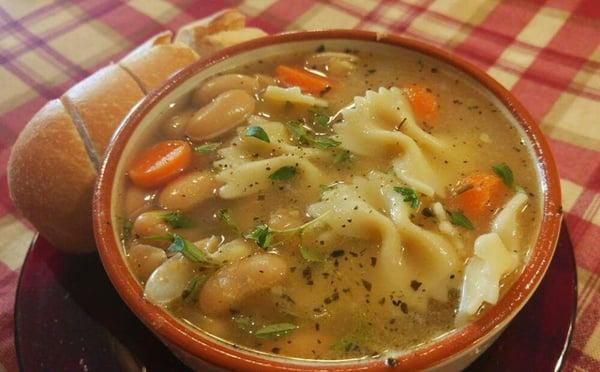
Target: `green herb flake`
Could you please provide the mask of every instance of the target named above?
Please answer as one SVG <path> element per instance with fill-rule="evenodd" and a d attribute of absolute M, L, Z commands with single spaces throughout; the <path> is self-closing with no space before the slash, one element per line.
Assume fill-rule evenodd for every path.
<path fill-rule="evenodd" d="M 405 187 L 394 187 L 394 191 L 401 194 L 404 198 L 403 197 L 403 201 L 409 203 L 411 207 L 411 208 L 416 209 L 419 207 L 420 203 L 418 196 L 415 190 Z"/>
<path fill-rule="evenodd" d="M 267 225 L 262 224 L 255 227 L 252 231 L 245 235 L 245 238 L 252 240 L 261 248 L 266 249 L 269 247 L 274 234 Z"/>
<path fill-rule="evenodd" d="M 337 165 L 338 164 L 342 164 L 348 162 L 352 160 L 352 155 L 350 151 L 345 150 L 336 154 L 334 158 L 333 163 Z"/>
<path fill-rule="evenodd" d="M 200 287 L 205 283 L 208 278 L 208 275 L 204 273 L 195 276 L 191 279 L 186 288 L 182 293 L 182 298 L 187 304 L 197 302 L 198 298 L 198 292 Z"/>
<path fill-rule="evenodd" d="M 316 147 L 322 149 L 330 148 L 339 146 L 342 143 L 329 137 L 323 136 L 316 136 L 311 142 L 314 147 Z"/>
<path fill-rule="evenodd" d="M 320 126 L 321 127 L 326 127 L 329 125 L 330 117 L 327 115 L 318 111 L 312 111 L 312 110 L 308 112 L 312 115 L 312 122 L 316 125 Z"/>
<path fill-rule="evenodd" d="M 194 244 L 190 241 L 177 234 L 171 234 L 171 245 L 167 248 L 168 252 L 175 253 L 180 253 L 186 258 L 191 261 L 195 262 L 200 263 L 206 266 L 214 266 L 214 263 Z"/>
<path fill-rule="evenodd" d="M 250 126 L 246 128 L 245 132 L 245 136 L 250 137 L 254 137 L 265 142 L 270 143 L 270 140 L 267 133 L 266 133 L 262 127 L 258 126 Z"/>
<path fill-rule="evenodd" d="M 323 149 L 335 147 L 339 146 L 341 143 L 338 141 L 326 136 L 316 136 L 303 126 L 301 122 L 294 120 L 287 122 L 288 128 L 295 139 L 301 143 L 307 145 Z"/>
<path fill-rule="evenodd" d="M 324 256 L 313 251 L 304 246 L 300 246 L 300 253 L 301 255 L 306 261 L 311 262 L 322 262 L 326 261 Z"/>
<path fill-rule="evenodd" d="M 450 222 L 454 225 L 463 227 L 469 230 L 473 230 L 474 229 L 474 225 L 472 223 L 461 211 L 456 211 L 458 212 L 451 212 L 449 218 L 450 216 Z"/>
<path fill-rule="evenodd" d="M 192 219 L 180 212 L 166 212 L 162 217 L 163 221 L 167 223 L 172 227 L 176 229 L 189 227 L 193 225 Z"/>
<path fill-rule="evenodd" d="M 254 334 L 256 338 L 264 339 L 269 338 L 276 338 L 284 336 L 290 332 L 298 328 L 299 327 L 295 325 L 290 323 L 279 323 L 275 324 L 269 325 L 263 327 L 255 332 Z"/>
<path fill-rule="evenodd" d="M 231 227 L 237 231 L 237 227 L 233 221 L 231 214 L 229 209 L 219 209 L 221 210 L 217 211 L 216 216 L 227 225 Z"/>
<path fill-rule="evenodd" d="M 499 164 L 492 166 L 492 169 L 496 175 L 497 175 L 501 178 L 505 185 L 512 189 L 514 184 L 514 180 L 513 173 L 509 166 L 505 163 L 501 163 L 503 164 Z"/>
<path fill-rule="evenodd" d="M 194 146 L 194 151 L 201 154 L 206 154 L 216 150 L 221 144 L 221 142 L 208 142 L 203 144 Z"/>
<path fill-rule="evenodd" d="M 287 180 L 295 176 L 297 172 L 297 171 L 296 167 L 292 166 L 283 166 L 270 175 L 269 178 L 272 180 Z"/>

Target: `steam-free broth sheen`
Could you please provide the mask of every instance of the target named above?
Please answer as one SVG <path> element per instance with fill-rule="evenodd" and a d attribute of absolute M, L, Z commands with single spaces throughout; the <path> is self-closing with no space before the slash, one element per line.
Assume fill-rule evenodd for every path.
<path fill-rule="evenodd" d="M 525 138 L 483 92 L 454 72 L 410 54 L 383 55 L 354 51 L 331 51 L 320 48 L 314 52 L 261 60 L 205 81 L 140 144 L 130 160 L 119 197 L 122 222 L 122 238 L 129 265 L 143 287 L 147 300 L 165 308 L 191 326 L 233 344 L 262 352 L 306 359 L 342 359 L 371 357 L 416 347 L 471 321 L 497 301 L 519 273 L 534 242 L 540 219 L 538 179 Z"/>

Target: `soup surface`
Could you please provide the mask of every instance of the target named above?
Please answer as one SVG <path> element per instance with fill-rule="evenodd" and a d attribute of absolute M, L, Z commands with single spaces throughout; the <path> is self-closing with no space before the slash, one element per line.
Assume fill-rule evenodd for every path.
<path fill-rule="evenodd" d="M 414 54 L 381 55 L 349 50 L 319 50 L 267 59 L 209 78 L 187 97 L 146 138 L 129 161 L 118 200 L 122 218 L 122 238 L 129 265 L 143 286 L 146 299 L 167 309 L 189 325 L 234 344 L 262 352 L 309 359 L 367 358 L 418 346 L 467 323 L 498 301 L 520 271 L 539 229 L 539 182 L 524 138 L 484 94 L 448 68 L 424 61 Z"/>

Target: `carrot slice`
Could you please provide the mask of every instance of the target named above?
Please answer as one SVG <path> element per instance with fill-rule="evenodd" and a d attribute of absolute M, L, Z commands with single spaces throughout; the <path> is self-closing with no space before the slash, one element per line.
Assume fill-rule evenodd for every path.
<path fill-rule="evenodd" d="M 454 196 L 451 203 L 458 209 L 462 211 L 467 217 L 473 221 L 480 221 L 490 216 L 494 209 L 498 207 L 503 200 L 509 190 L 498 176 L 486 173 L 476 173 L 467 177 L 460 182 L 457 188 L 457 195 Z"/>
<path fill-rule="evenodd" d="M 173 140 L 158 143 L 144 151 L 133 161 L 133 165 L 130 169 L 128 173 L 131 180 L 135 185 L 146 188 L 153 188 L 165 184 L 182 172 L 190 165 L 192 157 L 192 150 L 190 145 L 186 141 Z"/>
<path fill-rule="evenodd" d="M 314 94 L 320 94 L 333 86 L 329 79 L 298 69 L 283 65 L 276 66 L 275 73 L 277 78 L 284 83 L 288 85 L 300 87 L 302 91 Z"/>
<path fill-rule="evenodd" d="M 411 84 L 405 88 L 408 99 L 417 118 L 421 120 L 430 121 L 437 119 L 439 109 L 437 100 L 434 94 L 429 91 L 424 87 L 418 84 Z"/>

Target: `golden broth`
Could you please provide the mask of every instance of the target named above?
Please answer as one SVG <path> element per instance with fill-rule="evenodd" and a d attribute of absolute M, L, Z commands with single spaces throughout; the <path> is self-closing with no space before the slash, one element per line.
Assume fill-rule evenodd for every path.
<path fill-rule="evenodd" d="M 383 292 L 377 273 L 381 241 L 376 237 L 368 240 L 329 234 L 325 225 L 305 232 L 276 238 L 267 249 L 285 259 L 289 271 L 284 280 L 271 288 L 253 294 L 221 316 L 208 316 L 201 311 L 193 295 L 171 302 L 167 306 L 172 313 L 192 326 L 229 342 L 263 352 L 308 359 L 344 359 L 374 356 L 390 351 L 404 350 L 429 341 L 454 329 L 463 270 L 454 271 L 449 278 L 458 286 L 451 290 L 447 301 L 430 300 L 426 311 L 413 309 L 404 302 L 401 294 Z M 399 54 L 395 57 L 352 51 L 360 60 L 347 76 L 335 78 L 335 87 L 320 97 L 329 101 L 329 107 L 321 112 L 330 117 L 353 102 L 353 98 L 383 87 L 402 87 L 417 83 L 430 89 L 439 104 L 439 116 L 432 122 L 418 122 L 424 130 L 448 144 L 442 154 L 429 158 L 437 177 L 452 190 L 460 180 L 475 172 L 491 172 L 491 167 L 503 162 L 511 168 L 516 184 L 529 195 L 528 207 L 519 215 L 520 230 L 528 233 L 520 237 L 519 268 L 502 280 L 502 294 L 519 272 L 533 243 L 539 224 L 539 194 L 538 181 L 531 156 L 521 135 L 501 112 L 479 91 L 442 66 L 427 64 L 416 57 Z M 332 148 L 332 158 L 317 159 L 313 162 L 328 178 L 323 185 L 306 185 L 294 179 L 274 182 L 274 186 L 268 191 L 230 200 L 220 199 L 215 189 L 215 197 L 184 213 L 193 226 L 171 230 L 191 241 L 197 241 L 214 235 L 225 242 L 239 238 L 260 224 L 274 225 L 291 221 L 293 227 L 311 220 L 306 211 L 308 206 L 320 200 L 324 188 L 334 183 L 350 183 L 355 176 L 367 177 L 370 171 L 389 172 L 393 156 L 368 158 L 358 155 L 347 156 L 338 148 Z M 124 219 L 132 221 L 145 211 L 161 209 L 154 194 L 157 190 L 136 191 L 141 195 L 132 196 L 132 186 L 128 184 L 120 197 Z M 276 105 L 260 99 L 253 113 L 278 122 L 303 119 L 309 123 L 313 120 L 312 111 L 297 105 Z M 237 69 L 235 73 L 272 75 L 277 64 L 301 66 L 307 55 L 299 54 L 264 60 Z M 446 204 L 445 199 L 427 197 L 420 194 L 420 205 L 411 216 L 412 222 L 426 229 L 435 230 L 438 221 L 426 209 L 436 200 Z M 490 216 L 470 230 L 458 228 L 465 248 L 459 255 L 463 261 L 471 256 L 475 238 L 489 230 Z M 195 154 L 190 171 L 208 169 L 221 156 L 213 150 L 207 154 Z M 298 328 L 267 338 L 256 338 L 256 331 L 265 325 L 292 324 Z M 164 248 L 167 244 L 130 234 L 124 238 L 126 251 L 139 242 Z M 183 136 L 171 137 L 159 130 L 137 148 L 142 149 L 164 139 L 183 139 Z M 223 148 L 238 136 L 234 129 L 215 139 Z M 311 124 L 315 134 L 334 135 L 332 127 Z M 309 261 L 299 247 L 308 248 L 318 262 Z M 234 227 L 224 222 L 219 213 L 227 210 Z M 419 278 L 413 278 L 412 290 L 421 291 Z M 264 253 L 262 249 L 249 240 L 254 254 Z M 215 269 L 199 269 L 195 272 L 211 274 Z M 506 201 L 513 192 L 507 188 L 503 197 Z M 184 108 L 194 105 L 190 102 L 184 102 Z"/>

